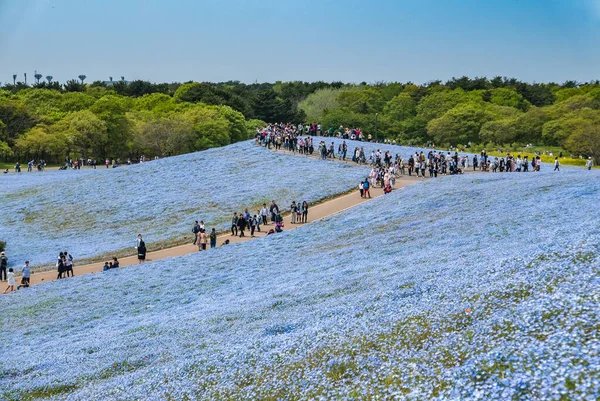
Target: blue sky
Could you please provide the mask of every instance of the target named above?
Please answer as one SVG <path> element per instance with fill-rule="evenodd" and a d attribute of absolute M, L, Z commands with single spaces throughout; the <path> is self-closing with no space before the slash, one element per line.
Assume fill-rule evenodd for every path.
<path fill-rule="evenodd" d="M 293 0 L 162 0 L 0 0 L 0 82 L 12 81 L 12 74 L 18 73 L 20 81 L 26 71 L 31 82 L 35 70 L 63 81 L 84 74 L 91 80 L 114 78 L 143 79 L 155 82 L 239 80 L 245 82 L 287 80 L 340 80 L 345 82 L 410 81 L 419 83 L 456 76 L 507 76 L 533 82 L 600 79 L 600 0 Z"/>

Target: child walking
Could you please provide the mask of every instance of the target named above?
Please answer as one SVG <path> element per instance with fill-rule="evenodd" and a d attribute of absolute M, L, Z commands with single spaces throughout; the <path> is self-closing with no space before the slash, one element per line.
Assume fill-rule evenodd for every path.
<path fill-rule="evenodd" d="M 9 268 L 8 274 L 7 275 L 8 281 L 8 285 L 6 289 L 4 290 L 3 294 L 14 291 L 15 284 L 15 278 L 13 268 Z"/>

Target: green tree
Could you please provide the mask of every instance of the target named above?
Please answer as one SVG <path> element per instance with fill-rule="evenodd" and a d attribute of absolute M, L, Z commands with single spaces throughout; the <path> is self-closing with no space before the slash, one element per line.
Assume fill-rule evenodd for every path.
<path fill-rule="evenodd" d="M 163 156 L 170 156 L 190 152 L 194 150 L 194 139 L 191 122 L 180 115 L 171 113 L 160 115 L 156 113 L 148 112 L 141 112 L 137 114 L 135 128 L 135 139 L 140 151 L 147 154 Z"/>
<path fill-rule="evenodd" d="M 108 137 L 104 148 L 99 150 L 100 154 L 96 156 L 105 157 L 119 157 L 128 154 L 130 147 L 132 137 L 133 129 L 131 121 L 127 118 L 126 114 L 131 107 L 132 101 L 129 99 L 114 95 L 106 95 L 96 101 L 90 110 L 106 123 L 107 133 Z"/>
<path fill-rule="evenodd" d="M 389 101 L 386 105 L 384 109 L 385 114 L 392 120 L 405 120 L 414 117 L 416 114 L 416 103 L 408 93 L 400 93 Z"/>
<path fill-rule="evenodd" d="M 483 124 L 492 118 L 483 106 L 477 104 L 467 103 L 465 104 L 460 104 L 446 112 L 443 116 L 433 120 L 428 123 L 427 128 L 428 133 L 433 137 L 436 143 L 453 145 L 466 144 L 469 142 L 479 142 L 479 133 Z"/>
<path fill-rule="evenodd" d="M 314 122 L 315 121 L 320 121 L 326 111 L 337 109 L 340 107 L 340 103 L 337 97 L 343 92 L 347 90 L 343 88 L 338 89 L 332 88 L 323 88 L 309 95 L 303 100 L 300 102 L 298 107 L 306 113 L 306 121 Z"/>
<path fill-rule="evenodd" d="M 80 155 L 87 158 L 89 154 L 88 151 L 92 150 L 93 154 L 98 154 L 107 148 L 108 142 L 107 124 L 93 113 L 88 110 L 84 110 L 76 112 L 69 116 L 69 128 L 67 136 L 73 147 L 78 150 Z"/>
<path fill-rule="evenodd" d="M 503 145 L 512 143 L 516 139 L 515 119 L 503 119 L 501 120 L 489 121 L 483 124 L 480 131 L 480 138 L 481 142 L 486 143 L 490 142 Z"/>
<path fill-rule="evenodd" d="M 461 88 L 456 90 L 450 91 L 445 90 L 433 93 L 421 99 L 421 100 L 417 106 L 417 112 L 420 117 L 426 121 L 441 117 L 449 110 L 461 103 L 465 102 L 465 93 Z"/>
<path fill-rule="evenodd" d="M 507 106 L 515 108 L 520 110 L 525 111 L 530 107 L 530 103 L 523 98 L 517 91 L 511 88 L 500 88 L 496 89 L 489 90 L 490 96 L 490 102 L 497 105 L 502 106 Z"/>
<path fill-rule="evenodd" d="M 0 132 L 2 135 L 0 139 L 12 147 L 14 145 L 15 141 L 18 136 L 36 125 L 37 122 L 35 117 L 31 115 L 26 106 L 20 100 L 0 100 L 0 121 L 2 121 L 4 125 L 4 129 Z"/>
<path fill-rule="evenodd" d="M 518 116 L 515 121 L 516 136 L 515 141 L 522 143 L 540 144 L 542 139 L 542 132 L 544 124 L 549 121 L 550 117 L 544 108 L 532 107 L 529 111 Z"/>

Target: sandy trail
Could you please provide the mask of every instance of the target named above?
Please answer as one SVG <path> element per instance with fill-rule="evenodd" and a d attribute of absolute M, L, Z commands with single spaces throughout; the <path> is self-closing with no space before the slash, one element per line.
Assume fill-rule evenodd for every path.
<path fill-rule="evenodd" d="M 317 205 L 309 205 L 308 224 L 341 212 L 368 201 L 369 199 L 361 198 L 357 189 L 351 193 L 342 195 Z M 186 245 L 182 245 L 147 253 L 146 262 L 191 254 L 198 251 L 198 247 L 190 243 Z M 79 266 L 75 263 L 74 272 L 77 275 L 102 272 L 104 264 L 107 260 Z M 31 281 L 32 285 L 55 280 L 58 278 L 56 270 L 35 273 L 35 266 L 32 270 Z M 290 205 L 278 205 L 284 214 L 284 232 L 301 227 L 305 224 L 291 224 L 291 217 L 288 212 Z M 228 238 L 231 243 L 248 241 L 252 239 L 246 229 L 246 237 L 235 237 L 230 234 L 222 234 L 217 239 L 217 246 L 221 246 Z M 410 184 L 423 181 L 423 178 L 411 177 L 404 175 L 396 179 L 395 189 L 402 188 Z M 137 254 L 119 259 L 120 268 L 138 264 Z M 274 228 L 274 224 L 270 224 L 261 227 L 262 232 L 255 232 L 255 238 L 262 238 L 270 228 Z M 379 188 L 371 188 L 372 199 L 383 195 L 383 190 Z M 291 154 L 291 152 L 279 150 L 282 153 Z M 314 155 L 309 157 L 318 158 L 318 156 Z"/>

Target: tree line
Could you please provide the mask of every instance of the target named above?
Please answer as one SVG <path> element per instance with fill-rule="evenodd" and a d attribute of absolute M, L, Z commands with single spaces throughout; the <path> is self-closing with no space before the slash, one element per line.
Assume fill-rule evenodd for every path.
<path fill-rule="evenodd" d="M 491 148 L 530 144 L 561 147 L 577 155 L 600 157 L 600 82 L 529 83 L 507 78 L 454 78 L 444 83 L 436 81 L 421 85 L 406 83 L 345 84 L 341 82 L 284 82 L 245 84 L 235 81 L 216 83 L 152 83 L 141 80 L 85 83 L 72 79 L 62 84 L 55 81 L 39 81 L 32 86 L 17 82 L 5 85 L 0 91 L 0 154 L 4 159 L 41 158 L 61 160 L 64 156 L 110 158 L 144 155 L 168 156 L 225 145 L 253 136 L 256 127 L 268 122 L 321 123 L 324 129 L 342 126 L 359 127 L 377 140 L 392 139 L 400 143 L 435 144 L 439 146 L 464 146 L 470 144 L 484 144 Z"/>

